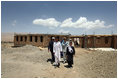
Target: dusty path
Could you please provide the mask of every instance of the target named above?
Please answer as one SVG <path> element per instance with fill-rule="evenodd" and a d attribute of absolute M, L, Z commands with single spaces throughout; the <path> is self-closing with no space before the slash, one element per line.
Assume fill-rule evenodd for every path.
<path fill-rule="evenodd" d="M 103 77 L 106 78 L 112 78 L 117 77 L 117 53 L 115 52 L 107 52 L 95 51 L 91 51 L 80 48 L 76 48 L 76 54 L 74 58 L 74 67 L 70 69 L 63 67 L 68 64 L 64 64 L 62 62 L 60 68 L 56 68 L 56 70 L 49 61 L 48 63 L 47 61 L 50 57 L 50 52 L 49 54 L 46 47 L 42 52 L 38 47 L 31 46 L 27 46 L 15 48 L 10 47 L 14 44 L 2 43 L 1 50 L 2 48 L 1 54 L 2 58 L 1 59 L 1 77 L 4 78 L 99 78 Z"/>

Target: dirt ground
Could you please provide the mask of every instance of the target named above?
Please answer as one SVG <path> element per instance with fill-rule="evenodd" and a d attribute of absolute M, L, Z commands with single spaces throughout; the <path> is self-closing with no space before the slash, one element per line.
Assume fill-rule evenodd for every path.
<path fill-rule="evenodd" d="M 45 48 L 42 50 L 41 50 L 37 47 L 28 45 L 21 47 L 12 47 L 13 45 L 13 43 L 2 43 L 1 46 L 1 77 L 4 78 L 116 78 L 117 76 L 117 52 L 115 51 L 91 51 L 87 49 L 78 48 L 74 49 L 76 50 L 76 54 L 74 57 L 74 63 L 73 68 L 69 68 L 63 67 L 68 63 L 64 64 L 62 62 L 60 68 L 54 68 L 50 62 L 51 61 L 47 62 L 47 60 L 50 60 L 51 56 L 52 55 L 48 52 L 47 48 Z"/>

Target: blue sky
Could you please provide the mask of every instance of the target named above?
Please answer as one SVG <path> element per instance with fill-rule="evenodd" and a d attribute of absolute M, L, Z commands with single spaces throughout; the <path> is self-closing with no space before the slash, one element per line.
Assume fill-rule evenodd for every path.
<path fill-rule="evenodd" d="M 2 4 L 1 7 L 1 21 L 2 23 L 1 28 L 1 32 L 9 32 L 28 33 L 46 33 L 57 34 L 62 32 L 63 33 L 70 33 L 74 35 L 81 35 L 86 33 L 87 34 L 93 34 L 95 31 L 95 34 L 111 34 L 112 30 L 115 35 L 117 32 L 117 2 L 115 1 L 94 1 L 96 2 L 90 1 L 48 1 L 15 1 L 2 1 L 1 4 Z"/>

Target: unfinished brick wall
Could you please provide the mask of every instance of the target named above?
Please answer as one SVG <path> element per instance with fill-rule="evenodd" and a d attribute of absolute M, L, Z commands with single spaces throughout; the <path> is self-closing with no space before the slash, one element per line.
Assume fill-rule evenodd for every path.
<path fill-rule="evenodd" d="M 63 37 L 66 37 L 68 39 L 69 38 L 68 35 L 54 35 L 42 34 L 29 34 L 21 35 L 23 34 L 18 34 L 14 36 L 14 46 L 18 46 L 29 45 L 39 46 L 43 47 L 47 47 L 52 37 L 57 37 L 58 36 L 60 41 L 61 41 Z"/>
<path fill-rule="evenodd" d="M 95 41 L 94 43 L 95 37 L 87 37 L 87 48 L 95 48 Z"/>
<path fill-rule="evenodd" d="M 72 39 L 77 38 L 79 38 L 80 46 L 80 47 L 85 48 L 94 48 L 107 47 L 111 47 L 116 49 L 117 47 L 117 35 L 85 35 L 87 36 L 82 36 L 78 37 L 80 36 L 76 36 L 72 37 L 74 36 L 71 37 Z"/>
<path fill-rule="evenodd" d="M 21 35 L 17 36 L 14 36 L 14 45 L 17 46 L 21 45 L 25 45 L 26 43 L 24 40 L 24 35 L 21 36 Z M 22 40 L 21 38 L 22 36 Z M 19 41 L 20 41 L 20 42 L 19 43 Z"/>
<path fill-rule="evenodd" d="M 15 35 L 14 38 L 14 46 L 30 45 L 45 47 L 47 47 L 52 37 L 56 37 L 58 36 L 60 41 L 65 37 L 68 39 L 66 40 L 72 39 L 73 42 L 75 37 L 75 39 L 79 38 L 79 46 L 83 48 L 92 48 L 96 47 L 94 48 L 103 47 L 108 47 L 117 48 L 117 35 L 107 35 L 109 36 L 105 35 L 100 36 L 102 35 L 92 35 L 80 36 L 76 36 L 62 35 L 53 35 L 49 34 L 51 35 L 47 34 L 23 34 L 25 35 L 17 34 L 19 35 Z"/>
<path fill-rule="evenodd" d="M 112 38 L 111 43 L 111 47 L 117 49 L 117 36 L 113 35 Z"/>
<path fill-rule="evenodd" d="M 104 37 L 96 38 L 95 42 L 96 42 L 95 46 L 98 47 L 111 47 L 111 37 L 106 37 L 108 36 Z"/>
<path fill-rule="evenodd" d="M 29 45 L 42 46 L 43 44 L 44 43 L 40 41 L 40 36 L 42 35 L 18 35 L 14 36 L 14 46 L 20 46 L 28 44 Z M 35 39 L 37 36 L 37 40 Z M 17 39 L 18 36 L 18 41 Z M 31 41 L 31 39 L 32 39 L 32 40 Z"/>
<path fill-rule="evenodd" d="M 107 47 L 117 48 L 117 36 L 111 36 L 113 35 L 109 36 L 87 36 L 86 40 L 85 37 L 82 37 L 80 40 L 81 43 L 80 44 L 81 47 L 86 48 L 86 47 L 89 48 L 94 48 Z M 84 42 L 88 41 L 87 42 L 87 43 Z"/>

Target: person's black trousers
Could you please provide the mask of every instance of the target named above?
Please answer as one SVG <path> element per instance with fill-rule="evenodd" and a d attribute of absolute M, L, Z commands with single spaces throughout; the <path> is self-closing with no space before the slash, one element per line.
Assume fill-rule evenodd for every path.
<path fill-rule="evenodd" d="M 52 62 L 55 62 L 55 59 L 54 54 L 55 53 L 51 52 L 52 60 Z"/>
<path fill-rule="evenodd" d="M 73 55 L 69 55 L 68 54 L 67 59 L 68 66 L 72 67 L 73 61 Z"/>
<path fill-rule="evenodd" d="M 71 67 L 72 67 L 72 61 L 68 61 L 68 66 Z"/>

